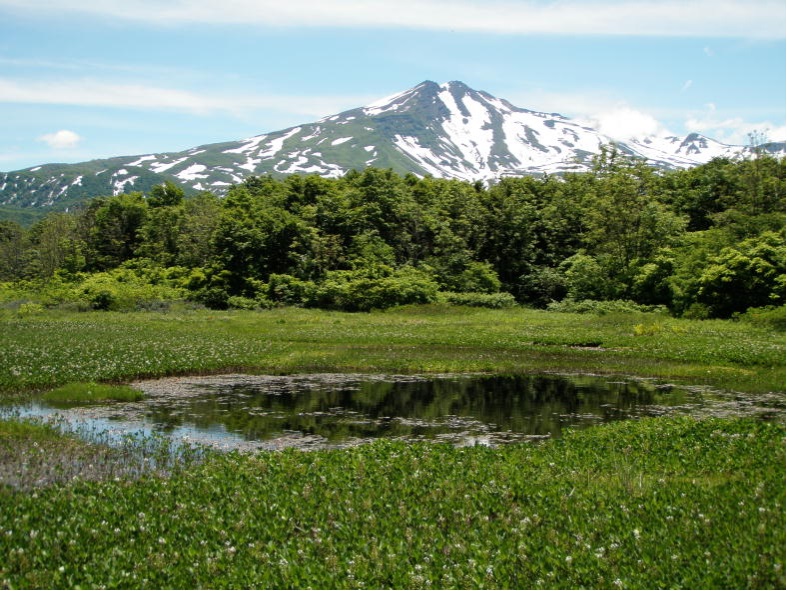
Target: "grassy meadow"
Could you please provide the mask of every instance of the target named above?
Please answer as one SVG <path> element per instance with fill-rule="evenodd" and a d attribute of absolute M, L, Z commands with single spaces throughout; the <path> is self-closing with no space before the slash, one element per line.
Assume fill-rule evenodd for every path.
<path fill-rule="evenodd" d="M 384 441 L 343 450 L 260 452 L 253 454 L 208 452 L 182 453 L 159 441 L 136 438 L 117 448 L 96 437 L 84 441 L 53 426 L 8 417 L 0 426 L 0 588 L 681 588 L 780 589 L 785 587 L 785 425 L 732 418 L 661 418 L 607 424 L 536 444 L 458 448 L 443 444 Z M 551 371 L 637 376 L 757 394 L 784 391 L 784 332 L 753 322 L 681 320 L 658 314 L 570 314 L 517 308 L 498 310 L 424 306 L 361 314 L 295 309 L 220 312 L 172 307 L 169 311 L 137 313 L 38 311 L 22 314 L 0 310 L 0 391 L 6 401 L 63 393 L 66 399 L 93 391 L 94 385 L 117 385 L 140 377 L 237 371 L 287 373 L 322 371 L 382 372 Z"/>
<path fill-rule="evenodd" d="M 431 305 L 360 314 L 291 308 L 257 311 L 177 310 L 135 313 L 42 311 L 23 315 L 5 310 L 0 317 L 0 391 L 7 394 L 51 388 L 74 382 L 125 382 L 136 378 L 242 370 L 251 372 L 298 373 L 317 371 L 360 372 L 454 372 L 485 371 L 503 373 L 543 371 L 632 375 L 748 392 L 784 391 L 785 334 L 767 325 L 725 320 L 696 321 L 642 313 L 574 314 L 515 308 L 499 310 Z"/>

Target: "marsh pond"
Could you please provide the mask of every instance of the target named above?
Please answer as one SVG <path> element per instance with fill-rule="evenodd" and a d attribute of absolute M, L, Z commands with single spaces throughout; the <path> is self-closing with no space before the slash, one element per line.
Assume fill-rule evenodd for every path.
<path fill-rule="evenodd" d="M 286 447 L 310 449 L 353 445 L 381 437 L 443 441 L 459 445 L 488 445 L 558 436 L 567 428 L 582 428 L 611 421 L 672 414 L 719 415 L 745 415 L 784 420 L 784 396 L 766 397 L 714 392 L 697 388 L 683 388 L 650 380 L 614 379 L 609 377 L 565 375 L 501 375 L 468 374 L 399 376 L 395 375 L 327 374 L 270 376 L 232 375 L 167 378 L 134 382 L 132 386 L 146 393 L 144 399 L 134 403 L 54 404 L 35 401 L 0 408 L 0 414 L 57 418 L 78 429 L 114 433 L 119 437 L 135 433 L 162 434 L 177 440 L 230 449 L 276 449 Z"/>

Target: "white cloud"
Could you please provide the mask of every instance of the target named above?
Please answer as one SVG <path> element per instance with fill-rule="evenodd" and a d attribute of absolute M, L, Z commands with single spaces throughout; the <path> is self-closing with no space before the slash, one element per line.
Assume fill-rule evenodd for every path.
<path fill-rule="evenodd" d="M 58 149 L 71 149 L 76 147 L 82 139 L 77 133 L 69 130 L 60 130 L 53 133 L 46 134 L 39 137 L 38 140 L 48 144 L 51 148 Z"/>
<path fill-rule="evenodd" d="M 153 0 L 0 0 L 0 7 L 28 12 L 33 11 L 61 15 L 66 12 L 145 22 L 166 26 L 179 26 L 185 23 L 323 27 L 400 27 L 436 30 L 469 31 L 515 34 L 698 36 L 759 38 L 785 38 L 785 6 L 782 0 L 590 0 L 489 0 L 485 1 L 461 0 L 366 0 L 233 0 L 201 0 L 160 2 Z"/>
<path fill-rule="evenodd" d="M 688 131 L 701 133 L 721 142 L 734 145 L 746 145 L 750 143 L 750 134 L 762 135 L 769 141 L 784 141 L 787 137 L 787 129 L 784 125 L 778 126 L 767 120 L 759 121 L 748 121 L 739 116 L 731 117 L 726 117 L 720 114 L 715 103 L 706 103 L 704 112 L 692 115 L 686 119 L 685 126 Z"/>
<path fill-rule="evenodd" d="M 537 110 L 549 110 L 574 119 L 579 123 L 590 126 L 615 139 L 624 140 L 671 133 L 655 116 L 642 110 L 633 108 L 608 92 L 595 90 L 581 93 L 560 93 L 538 89 L 525 92 L 513 93 L 509 98 L 517 106 Z"/>
<path fill-rule="evenodd" d="M 56 80 L 22 81 L 0 78 L 0 103 L 49 104 L 162 110 L 206 114 L 217 112 L 237 113 L 262 109 L 277 110 L 310 117 L 320 117 L 370 102 L 377 97 L 361 96 L 317 96 L 311 97 L 276 95 L 226 95 L 200 93 L 143 84 L 122 84 L 89 79 L 73 80 Z"/>
<path fill-rule="evenodd" d="M 594 127 L 604 134 L 614 139 L 625 140 L 636 138 L 642 138 L 655 135 L 664 135 L 669 134 L 660 122 L 651 115 L 626 106 L 619 106 L 610 110 L 600 112 L 591 116 L 590 120 Z"/>
<path fill-rule="evenodd" d="M 736 145 L 748 145 L 750 141 L 750 134 L 761 134 L 769 141 L 785 141 L 787 134 L 786 126 L 776 126 L 769 121 L 751 122 L 739 117 L 721 118 L 710 116 L 699 116 L 686 119 L 685 126 L 688 130 L 697 132 L 727 144 Z"/>

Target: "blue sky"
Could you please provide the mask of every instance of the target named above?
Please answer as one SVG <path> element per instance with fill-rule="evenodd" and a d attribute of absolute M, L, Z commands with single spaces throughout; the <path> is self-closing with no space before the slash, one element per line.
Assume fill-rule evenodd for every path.
<path fill-rule="evenodd" d="M 582 119 L 621 139 L 651 133 L 701 133 L 725 143 L 746 144 L 752 131 L 774 140 L 785 140 L 785 3 L 781 0 L 278 0 L 0 0 L 0 170 L 11 171 L 49 162 L 77 162 L 95 158 L 184 150 L 201 144 L 240 139 L 312 121 L 409 88 L 427 79 L 439 82 L 457 80 L 526 108 Z"/>

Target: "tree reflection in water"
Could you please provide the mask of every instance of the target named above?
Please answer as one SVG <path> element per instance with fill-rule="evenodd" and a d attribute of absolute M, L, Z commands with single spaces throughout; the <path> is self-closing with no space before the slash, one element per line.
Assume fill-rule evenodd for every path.
<path fill-rule="evenodd" d="M 406 376 L 321 376 L 244 376 L 236 383 L 209 377 L 187 379 L 188 395 L 152 395 L 145 402 L 147 418 L 159 429 L 166 431 L 188 424 L 200 429 L 209 430 L 219 426 L 248 440 L 269 440 L 283 435 L 319 437 L 328 444 L 382 437 L 442 439 L 459 443 L 465 441 L 500 442 L 544 436 L 558 436 L 565 427 L 577 428 L 610 421 L 663 413 L 664 407 L 684 404 L 693 396 L 690 392 L 640 381 L 612 382 L 608 378 L 547 375 L 404 377 Z"/>

